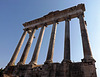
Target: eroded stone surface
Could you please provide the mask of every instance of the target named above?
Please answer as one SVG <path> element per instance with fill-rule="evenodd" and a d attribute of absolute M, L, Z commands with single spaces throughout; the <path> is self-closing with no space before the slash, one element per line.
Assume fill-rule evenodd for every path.
<path fill-rule="evenodd" d="M 14 66 L 10 66 L 9 65 L 8 70 L 5 71 L 5 75 L 7 75 L 3 77 L 10 77 L 8 76 L 13 77 L 97 77 L 96 74 L 96 69 L 94 64 L 92 63 L 87 63 L 79 62 L 77 63 L 55 63 L 40 65 L 35 66 L 29 65 L 24 65 Z"/>
<path fill-rule="evenodd" d="M 25 28 L 29 29 L 33 29 L 32 31 L 28 41 L 26 45 L 22 56 L 19 62 L 16 66 L 6 66 L 6 67 L 3 73 L 3 77 L 97 77 L 96 74 L 95 61 L 92 56 L 92 51 L 90 49 L 89 40 L 87 36 L 88 36 L 84 19 L 84 13 L 85 9 L 84 4 L 80 4 L 78 5 L 73 7 L 60 11 L 51 12 L 43 17 L 23 24 Z M 72 63 L 70 59 L 70 44 L 69 35 L 70 33 L 68 29 L 65 30 L 66 35 L 65 37 L 67 41 L 65 45 L 64 61 L 63 59 L 62 63 L 53 63 L 53 58 L 54 46 L 56 33 L 56 29 L 57 23 L 54 24 L 53 27 L 51 35 L 50 42 L 49 46 L 48 53 L 46 61 L 43 65 L 36 65 L 29 63 L 31 64 L 25 64 L 26 59 L 30 48 L 32 43 L 35 31 L 33 31 L 35 28 L 35 30 L 40 27 L 44 24 L 48 25 L 53 24 L 56 20 L 56 22 L 65 21 L 66 17 L 68 19 L 76 18 L 74 17 L 78 17 L 80 21 L 80 25 L 82 38 L 83 47 L 84 55 L 84 59 L 83 57 L 82 62 Z M 41 41 L 41 39 L 37 40 L 40 42 L 39 44 L 38 42 L 36 48 L 39 50 L 36 50 L 35 55 L 33 60 L 32 58 L 32 61 L 36 60 L 35 63 L 37 62 L 37 58 L 39 53 L 40 46 L 39 48 Z M 69 22 L 67 22 L 67 26 L 68 26 L 69 26 Z"/>
<path fill-rule="evenodd" d="M 41 24 L 45 24 L 49 25 L 53 24 L 54 21 L 56 21 L 60 22 L 65 20 L 65 18 L 70 17 L 71 19 L 77 17 L 78 16 L 85 11 L 85 7 L 84 4 L 80 4 L 78 5 L 64 10 L 51 12 L 48 14 L 40 18 L 27 22 L 23 24 L 24 27 L 30 29 L 34 28 L 32 27 L 37 27 L 38 28 L 42 26 Z"/>

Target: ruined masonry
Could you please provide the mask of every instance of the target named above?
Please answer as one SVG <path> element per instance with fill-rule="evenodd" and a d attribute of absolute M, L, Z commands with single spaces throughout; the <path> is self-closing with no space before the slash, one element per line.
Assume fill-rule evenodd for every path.
<path fill-rule="evenodd" d="M 3 75 L 3 77 L 97 77 L 96 72 L 95 61 L 92 55 L 91 49 L 90 47 L 88 35 L 87 31 L 87 27 L 86 22 L 84 19 L 84 14 L 85 8 L 84 4 L 78 4 L 78 5 L 61 11 L 57 11 L 51 12 L 48 14 L 40 18 L 27 22 L 23 24 L 24 28 L 24 31 L 18 44 L 10 61 L 4 70 Z M 82 41 L 82 42 L 84 57 L 81 61 L 82 62 L 71 62 L 70 57 L 70 23 L 71 19 L 76 18 L 76 16 L 79 20 L 81 33 Z M 57 23 L 63 21 L 65 21 L 65 32 L 64 49 L 64 57 L 61 63 L 53 63 L 53 58 L 54 48 L 56 36 Z M 51 25 L 52 24 L 53 24 L 51 34 L 50 40 L 49 44 L 47 57 L 44 63 L 45 64 L 39 65 L 37 63 L 38 57 L 41 46 L 42 41 L 44 33 L 45 30 L 47 26 Z M 33 41 L 35 32 L 38 28 L 41 28 L 37 41 L 33 54 L 33 55 L 29 64 L 25 64 L 25 62 L 27 58 L 31 45 Z M 15 63 L 16 60 L 27 33 L 29 34 L 29 38 L 27 42 L 22 55 L 16 66 Z"/>

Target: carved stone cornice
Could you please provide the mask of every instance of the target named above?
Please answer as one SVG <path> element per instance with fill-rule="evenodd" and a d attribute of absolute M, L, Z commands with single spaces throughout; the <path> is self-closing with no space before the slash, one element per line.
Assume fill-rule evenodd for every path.
<path fill-rule="evenodd" d="M 77 15 L 79 15 L 85 11 L 85 7 L 84 4 L 77 4 L 79 5 L 66 9 L 61 11 L 57 10 L 58 11 L 51 12 L 44 16 L 40 18 L 27 22 L 22 25 L 26 28 L 32 29 L 30 28 L 37 27 L 38 28 L 42 26 L 41 24 L 45 24 L 45 22 L 48 26 L 49 25 L 53 24 L 53 21 L 57 21 L 60 22 L 65 20 L 65 16 L 66 18 L 69 17 L 70 17 L 70 19 L 77 17 L 79 16 Z"/>

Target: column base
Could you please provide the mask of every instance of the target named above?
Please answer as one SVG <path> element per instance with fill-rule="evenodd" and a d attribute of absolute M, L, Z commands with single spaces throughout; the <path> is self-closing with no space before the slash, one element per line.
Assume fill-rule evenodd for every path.
<path fill-rule="evenodd" d="M 84 59 L 86 58 L 80 60 L 83 62 L 87 62 L 86 63 L 90 62 L 91 63 L 95 63 L 96 62 L 95 59 L 92 58 L 88 59 Z"/>
<path fill-rule="evenodd" d="M 7 67 L 8 66 L 15 66 L 15 63 L 8 63 Z"/>
<path fill-rule="evenodd" d="M 49 64 L 54 62 L 51 60 L 47 60 L 43 63 L 45 64 Z"/>
<path fill-rule="evenodd" d="M 37 62 L 31 62 L 28 64 L 33 65 L 37 65 Z"/>
<path fill-rule="evenodd" d="M 72 63 L 71 60 L 65 59 L 60 63 Z"/>
<path fill-rule="evenodd" d="M 22 62 L 18 62 L 17 65 L 24 65 L 24 63 Z"/>

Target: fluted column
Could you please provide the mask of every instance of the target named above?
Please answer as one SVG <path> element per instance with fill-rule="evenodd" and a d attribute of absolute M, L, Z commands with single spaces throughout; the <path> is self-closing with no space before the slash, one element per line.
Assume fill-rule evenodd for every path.
<path fill-rule="evenodd" d="M 41 46 L 42 41 L 45 29 L 45 25 L 44 27 L 43 25 L 40 31 L 39 35 L 35 48 L 32 58 L 29 64 L 33 64 L 36 65 L 37 63 L 37 61 L 39 53 Z"/>
<path fill-rule="evenodd" d="M 57 23 L 55 21 L 52 28 L 52 30 L 50 40 L 49 45 L 47 57 L 45 63 L 52 63 L 53 61 L 53 59 L 54 47 L 56 34 Z"/>
<path fill-rule="evenodd" d="M 63 62 L 69 62 L 70 60 L 70 21 L 71 20 L 67 19 L 65 21 L 65 35 L 64 48 L 64 58 Z"/>
<path fill-rule="evenodd" d="M 36 29 L 33 28 L 33 29 L 30 35 L 26 45 L 22 55 L 20 61 L 19 60 L 18 65 L 23 64 L 25 64 L 25 62 L 27 58 L 31 45 L 33 41 L 33 39 Z"/>
<path fill-rule="evenodd" d="M 19 42 L 17 46 L 11 59 L 9 63 L 8 62 L 8 66 L 12 66 L 15 65 L 15 61 L 16 61 L 18 55 L 23 43 L 26 35 L 27 33 L 27 31 L 25 29 L 24 31 Z"/>
<path fill-rule="evenodd" d="M 85 62 L 89 62 L 94 60 L 92 56 L 91 48 L 90 47 L 88 35 L 86 25 L 84 20 L 84 16 L 83 15 L 79 15 L 80 26 L 81 30 L 82 42 L 83 46 L 84 58 L 82 61 Z"/>

